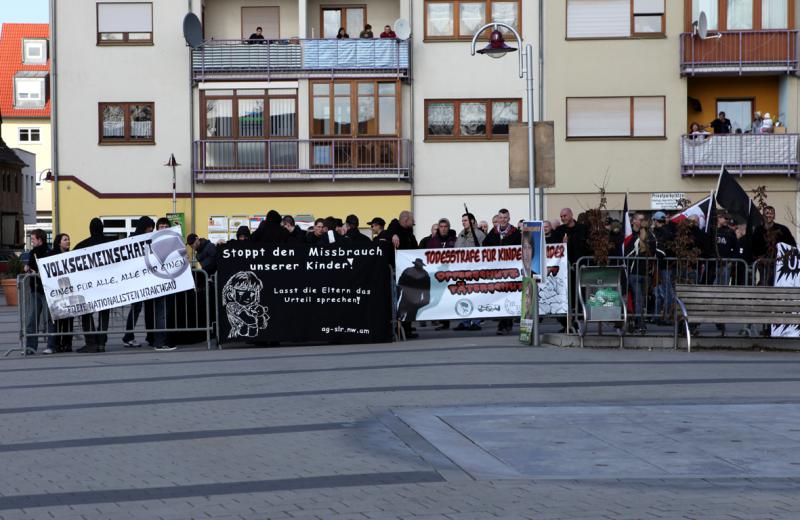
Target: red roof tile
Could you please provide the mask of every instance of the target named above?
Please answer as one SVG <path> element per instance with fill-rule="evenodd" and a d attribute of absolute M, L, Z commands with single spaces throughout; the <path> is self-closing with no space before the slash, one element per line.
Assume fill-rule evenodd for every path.
<path fill-rule="evenodd" d="M 10 23 L 4 23 L 0 35 L 0 113 L 5 118 L 50 118 L 50 100 L 48 95 L 44 109 L 14 109 L 14 77 L 20 71 L 49 71 L 50 65 L 49 57 L 46 65 L 29 65 L 23 64 L 22 40 L 30 38 L 49 38 L 49 24 Z"/>

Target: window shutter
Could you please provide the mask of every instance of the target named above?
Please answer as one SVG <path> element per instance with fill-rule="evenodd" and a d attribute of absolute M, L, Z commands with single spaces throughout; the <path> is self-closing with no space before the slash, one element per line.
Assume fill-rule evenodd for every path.
<path fill-rule="evenodd" d="M 568 137 L 609 137 L 630 136 L 630 98 L 625 97 L 621 98 L 570 98 L 567 102 L 567 110 L 568 114 L 567 127 Z"/>
<path fill-rule="evenodd" d="M 148 3 L 100 3 L 98 6 L 98 32 L 102 33 L 137 32 L 152 32 L 152 4 Z"/>
<path fill-rule="evenodd" d="M 634 14 L 649 14 L 664 13 L 664 0 L 634 0 Z"/>
<path fill-rule="evenodd" d="M 634 99 L 634 137 L 661 137 L 665 135 L 664 122 L 664 98 L 658 97 L 638 97 Z"/>
<path fill-rule="evenodd" d="M 567 11 L 567 37 L 573 38 L 630 37 L 630 0 L 568 0 Z"/>

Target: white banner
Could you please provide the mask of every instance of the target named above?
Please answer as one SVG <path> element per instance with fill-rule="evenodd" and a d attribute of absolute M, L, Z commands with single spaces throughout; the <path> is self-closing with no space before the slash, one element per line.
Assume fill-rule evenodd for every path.
<path fill-rule="evenodd" d="M 397 308 L 401 321 L 450 319 L 493 318 L 519 316 L 521 312 L 522 286 L 522 246 L 501 247 L 415 250 L 400 250 L 396 252 Z M 569 283 L 569 267 L 566 244 L 547 244 L 546 249 L 546 271 L 539 286 L 539 315 L 563 315 L 567 314 Z"/>
<path fill-rule="evenodd" d="M 118 240 L 37 260 L 46 298 L 53 319 L 77 316 L 193 289 L 194 285 L 180 226 Z"/>
<path fill-rule="evenodd" d="M 797 248 L 784 243 L 779 243 L 777 246 L 777 255 L 775 267 L 774 287 L 800 287 L 800 253 Z M 771 325 L 771 336 L 776 337 L 800 337 L 800 327 L 797 325 Z"/>
<path fill-rule="evenodd" d="M 567 256 L 567 244 L 563 243 L 545 245 L 546 257 L 546 269 L 539 287 L 539 315 L 566 315 L 568 306 L 569 278 L 569 264 Z"/>

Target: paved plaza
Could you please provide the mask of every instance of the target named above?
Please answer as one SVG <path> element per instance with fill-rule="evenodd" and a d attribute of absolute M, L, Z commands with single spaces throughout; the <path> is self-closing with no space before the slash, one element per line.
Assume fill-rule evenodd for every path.
<path fill-rule="evenodd" d="M 792 352 L 699 352 L 523 347 L 512 337 L 440 337 L 425 329 L 422 339 L 402 344 L 230 349 L 217 352 L 188 347 L 172 353 L 137 352 L 2 359 L 0 368 L 0 519 L 242 519 L 490 519 L 800 519 L 800 355 Z"/>

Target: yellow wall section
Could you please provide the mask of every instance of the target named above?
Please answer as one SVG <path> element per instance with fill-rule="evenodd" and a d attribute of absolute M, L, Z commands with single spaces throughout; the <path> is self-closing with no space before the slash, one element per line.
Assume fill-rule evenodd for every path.
<path fill-rule="evenodd" d="M 716 104 L 718 99 L 741 99 L 754 98 L 753 111 L 759 111 L 763 114 L 768 112 L 773 116 L 773 121 L 777 120 L 779 111 L 779 78 L 775 76 L 764 77 L 708 78 L 688 78 L 688 96 L 699 100 L 702 106 L 702 112 L 695 112 L 689 104 L 687 111 L 687 132 L 693 121 L 707 126 L 717 117 Z"/>
<path fill-rule="evenodd" d="M 377 216 L 384 218 L 388 222 L 402 211 L 410 209 L 410 195 L 371 195 L 365 196 L 285 197 L 271 199 L 263 197 L 243 198 L 200 198 L 196 200 L 197 218 L 197 234 L 204 237 L 207 233 L 206 221 L 210 216 L 265 215 L 268 210 L 274 209 L 283 214 L 311 214 L 315 217 L 335 216 L 343 219 L 349 214 L 355 214 L 359 217 L 362 228 L 366 228 L 366 222 Z M 60 185 L 60 231 L 70 234 L 73 244 L 87 237 L 90 220 L 94 217 L 119 216 L 161 215 L 172 211 L 171 198 L 155 199 L 148 198 L 126 199 L 99 198 L 72 181 L 62 181 Z M 178 198 L 176 211 L 185 213 L 188 227 L 191 221 L 191 201 L 187 198 Z"/>

